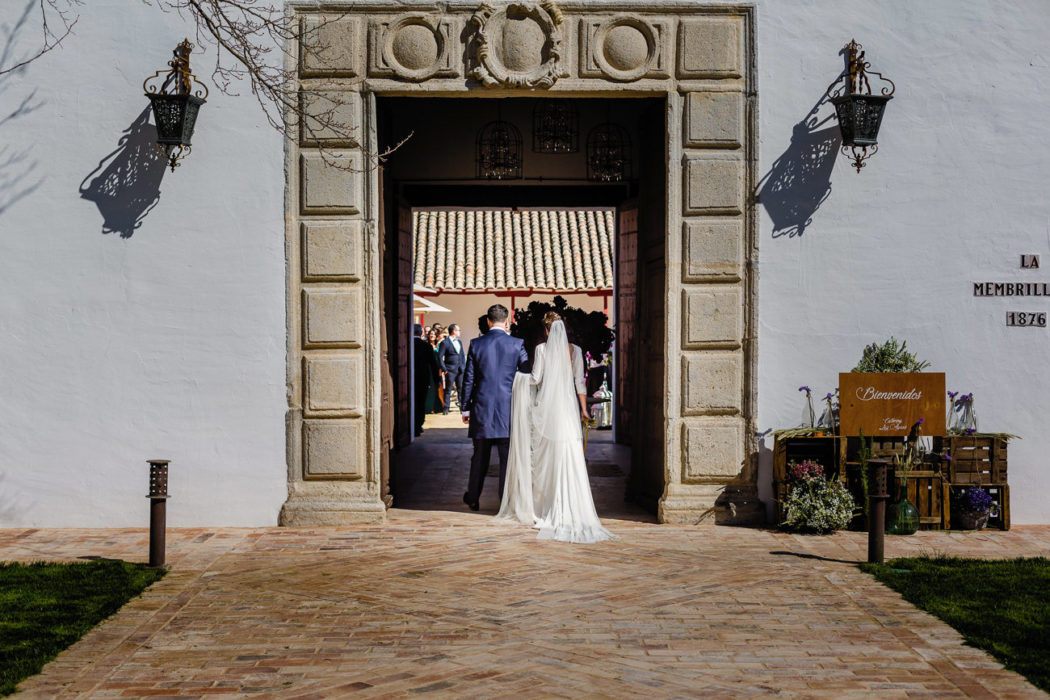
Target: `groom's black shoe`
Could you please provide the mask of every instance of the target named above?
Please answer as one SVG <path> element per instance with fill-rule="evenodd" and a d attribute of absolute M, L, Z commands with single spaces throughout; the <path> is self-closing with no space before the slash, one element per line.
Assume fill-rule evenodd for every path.
<path fill-rule="evenodd" d="M 472 502 L 469 496 L 469 492 L 463 494 L 463 502 L 473 511 L 479 511 L 479 503 L 476 501 Z"/>

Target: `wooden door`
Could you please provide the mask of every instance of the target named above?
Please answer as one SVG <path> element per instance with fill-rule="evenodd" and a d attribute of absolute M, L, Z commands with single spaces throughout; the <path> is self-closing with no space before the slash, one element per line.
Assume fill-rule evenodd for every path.
<path fill-rule="evenodd" d="M 412 353 L 413 319 L 412 311 L 413 299 L 413 232 L 411 207 L 403 201 L 398 202 L 396 236 L 397 241 L 395 313 L 396 323 L 396 424 L 395 443 L 398 448 L 408 445 L 412 441 L 413 429 Z"/>
<path fill-rule="evenodd" d="M 654 104 L 643 117 L 639 130 L 641 151 L 637 207 L 636 280 L 635 337 L 627 382 L 636 385 L 630 397 L 635 408 L 630 420 L 632 427 L 631 473 L 628 482 L 628 497 L 654 513 L 665 488 L 666 415 L 667 392 L 674 390 L 665 386 L 666 314 L 666 198 L 664 106 Z"/>
<path fill-rule="evenodd" d="M 377 174 L 380 206 L 378 213 L 379 248 L 378 257 L 382 266 L 379 316 L 380 328 L 380 370 L 381 392 L 380 419 L 380 495 L 386 506 L 390 507 L 393 502 L 393 491 L 391 471 L 391 453 L 395 445 L 395 385 L 394 378 L 396 371 L 395 354 L 390 350 L 397 347 L 396 336 L 396 323 L 391 321 L 388 313 L 393 307 L 395 273 L 396 269 L 394 251 L 387 228 L 391 220 L 390 207 L 383 194 L 388 191 L 387 182 L 389 175 L 381 166 Z"/>
<path fill-rule="evenodd" d="M 636 373 L 636 347 L 638 256 L 638 211 L 637 200 L 630 200 L 619 207 L 616 235 L 616 345 L 614 390 L 615 404 L 615 440 L 622 444 L 631 445 L 633 440 L 633 418 L 636 384 L 629 379 Z"/>

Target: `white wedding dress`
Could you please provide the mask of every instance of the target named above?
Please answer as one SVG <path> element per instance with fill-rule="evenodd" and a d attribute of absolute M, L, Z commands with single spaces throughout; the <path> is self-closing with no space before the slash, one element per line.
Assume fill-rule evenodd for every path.
<path fill-rule="evenodd" d="M 551 327 L 547 342 L 536 347 L 532 374 L 517 373 L 513 384 L 509 454 L 504 494 L 496 520 L 518 522 L 540 529 L 538 538 L 578 543 L 594 543 L 615 537 L 602 526 L 595 509 L 589 483 L 583 448 L 580 418 L 576 393 L 584 393 L 582 374 L 583 360 L 580 349 L 574 345 L 571 355 L 563 321 L 556 321 Z"/>

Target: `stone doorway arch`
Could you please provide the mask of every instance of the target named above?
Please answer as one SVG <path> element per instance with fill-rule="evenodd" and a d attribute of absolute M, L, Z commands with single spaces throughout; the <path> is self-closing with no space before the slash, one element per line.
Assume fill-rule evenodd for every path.
<path fill-rule="evenodd" d="M 381 309 L 381 178 L 376 169 L 367 167 L 365 154 L 377 152 L 376 96 L 511 97 L 538 95 L 662 97 L 666 106 L 664 146 L 667 194 L 663 213 L 663 275 L 649 293 L 660 298 L 664 313 L 652 340 L 662 350 L 661 405 L 652 414 L 664 476 L 658 515 L 663 522 L 754 521 L 765 516 L 756 495 L 756 442 L 753 431 L 756 302 L 754 214 L 749 195 L 755 181 L 754 7 L 723 5 L 522 2 L 496 5 L 459 3 L 406 7 L 367 1 L 348 8 L 298 7 L 300 19 L 327 47 L 322 55 L 304 53 L 297 67 L 304 106 L 338 92 L 342 120 L 361 126 L 353 141 L 326 139 L 324 132 L 287 150 L 288 376 L 287 450 L 289 495 L 279 517 L 284 525 L 326 525 L 383 520 L 386 509 L 381 488 L 388 437 L 383 432 L 383 409 L 391 403 L 384 351 Z"/>

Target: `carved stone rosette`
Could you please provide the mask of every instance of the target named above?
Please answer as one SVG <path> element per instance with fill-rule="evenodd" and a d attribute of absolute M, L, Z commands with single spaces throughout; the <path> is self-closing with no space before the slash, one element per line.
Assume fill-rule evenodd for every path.
<path fill-rule="evenodd" d="M 452 24 L 448 20 L 424 14 L 412 13 L 387 21 L 375 21 L 370 28 L 371 47 L 369 73 L 374 76 L 391 76 L 407 81 L 420 82 L 433 77 L 448 77 L 456 74 L 452 58 L 453 33 Z"/>
<path fill-rule="evenodd" d="M 473 31 L 470 44 L 474 65 L 469 75 L 485 86 L 515 88 L 549 88 L 555 83 L 561 70 L 562 44 L 561 26 L 563 22 L 562 13 L 553 2 L 514 2 L 497 7 L 483 3 L 468 22 Z"/>

